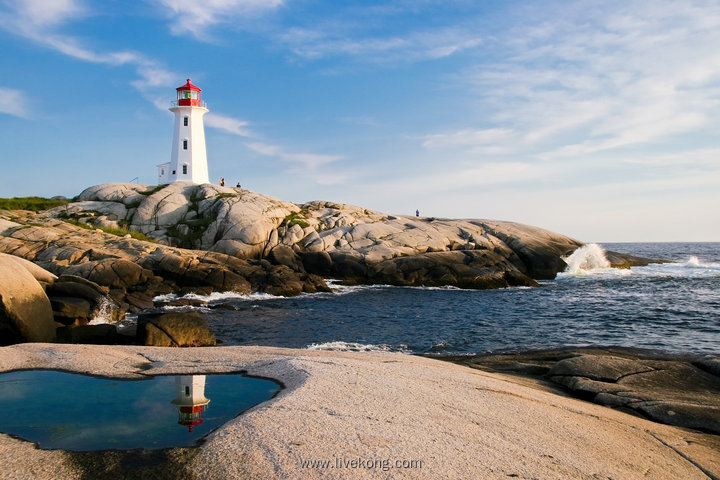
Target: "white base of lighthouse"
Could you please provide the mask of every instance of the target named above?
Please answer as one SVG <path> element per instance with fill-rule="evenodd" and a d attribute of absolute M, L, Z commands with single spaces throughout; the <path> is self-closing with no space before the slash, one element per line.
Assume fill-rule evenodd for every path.
<path fill-rule="evenodd" d="M 200 106 L 175 106 L 169 109 L 175 114 L 172 154 L 170 162 L 158 165 L 158 184 L 164 184 L 178 182 L 190 182 L 198 184 L 209 183 L 209 176 L 204 129 L 203 116 L 208 112 L 207 108 Z"/>

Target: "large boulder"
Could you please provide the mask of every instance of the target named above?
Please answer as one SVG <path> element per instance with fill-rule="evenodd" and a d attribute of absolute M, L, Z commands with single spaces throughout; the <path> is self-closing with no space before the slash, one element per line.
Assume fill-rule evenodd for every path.
<path fill-rule="evenodd" d="M 11 259 L 3 255 L 0 259 L 0 345 L 5 345 L 24 342 L 51 342 L 55 340 L 56 335 L 51 304 L 43 288 L 30 272 Z"/>
<path fill-rule="evenodd" d="M 147 314 L 139 316 L 137 332 L 138 341 L 141 345 L 175 347 L 215 346 L 216 342 L 214 334 L 210 330 L 204 317 L 196 312 L 185 313 L 175 312 L 162 314 Z"/>
<path fill-rule="evenodd" d="M 15 263 L 26 270 L 33 275 L 33 276 L 42 286 L 46 288 L 56 282 L 57 276 L 39 266 L 32 262 L 20 257 L 3 253 L 0 253 L 0 257 L 4 257 L 7 260 Z"/>

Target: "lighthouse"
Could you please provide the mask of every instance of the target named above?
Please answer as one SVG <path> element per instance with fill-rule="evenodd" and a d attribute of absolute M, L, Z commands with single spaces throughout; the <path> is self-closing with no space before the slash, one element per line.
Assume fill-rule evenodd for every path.
<path fill-rule="evenodd" d="M 209 177 L 205 139 L 203 117 L 208 111 L 201 98 L 201 89 L 191 83 L 189 77 L 186 84 L 177 88 L 177 101 L 173 103 L 169 110 L 174 113 L 174 128 L 171 158 L 170 162 L 158 165 L 158 184 L 166 184 L 176 182 L 189 182 L 198 184 L 209 183 Z"/>

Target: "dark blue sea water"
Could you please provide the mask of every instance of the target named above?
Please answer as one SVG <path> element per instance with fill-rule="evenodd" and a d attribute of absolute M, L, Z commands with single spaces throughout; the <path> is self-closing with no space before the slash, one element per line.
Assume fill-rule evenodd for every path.
<path fill-rule="evenodd" d="M 671 262 L 623 270 L 602 266 L 602 252 L 594 247 L 579 253 L 569 260 L 574 269 L 536 287 L 480 291 L 449 288 L 413 288 L 382 286 L 336 287 L 335 292 L 281 298 L 264 295 L 215 294 L 208 297 L 209 307 L 194 307 L 205 313 L 218 339 L 226 345 L 268 345 L 298 348 L 401 351 L 411 353 L 465 354 L 590 345 L 641 347 L 679 353 L 720 353 L 720 243 L 617 243 L 601 245 L 606 249 L 645 257 L 665 259 Z"/>

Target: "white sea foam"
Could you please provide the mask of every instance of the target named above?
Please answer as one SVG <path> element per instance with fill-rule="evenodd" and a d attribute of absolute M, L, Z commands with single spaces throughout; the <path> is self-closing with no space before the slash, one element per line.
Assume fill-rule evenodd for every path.
<path fill-rule="evenodd" d="M 568 257 L 563 259 L 568 265 L 565 271 L 557 275 L 558 279 L 570 278 L 590 275 L 610 278 L 633 275 L 644 277 L 671 277 L 675 278 L 686 277 L 711 277 L 720 276 L 720 263 L 704 263 L 695 256 L 690 256 L 686 261 L 667 263 L 652 263 L 646 266 L 637 266 L 629 268 L 612 268 L 605 255 L 604 249 L 596 244 L 588 244 L 578 249 Z"/>
<path fill-rule="evenodd" d="M 370 285 L 346 285 L 340 284 L 341 280 L 333 279 L 324 279 L 326 283 L 331 290 L 333 294 L 347 294 L 366 290 L 382 288 L 387 288 L 392 287 L 389 285 L 380 284 Z M 311 295 L 321 295 L 326 292 L 321 292 L 317 294 L 308 294 Z"/>
<path fill-rule="evenodd" d="M 221 301 L 226 300 L 252 300 L 250 301 L 277 299 L 287 298 L 286 297 L 276 296 L 270 294 L 258 292 L 250 294 L 246 294 L 229 291 L 227 292 L 214 292 L 208 295 L 202 295 L 191 293 L 181 296 L 176 295 L 178 294 L 169 294 L 157 296 L 153 298 L 153 302 L 171 302 L 180 299 L 197 300 L 205 302 Z"/>
<path fill-rule="evenodd" d="M 592 243 L 584 246 L 574 251 L 570 256 L 562 259 L 568 264 L 563 274 L 577 275 L 587 273 L 594 270 L 611 268 L 611 264 L 606 258 L 604 249 L 597 244 Z"/>
<path fill-rule="evenodd" d="M 653 264 L 643 267 L 632 267 L 633 273 L 640 276 L 651 277 L 682 278 L 680 277 L 693 278 L 708 278 L 720 276 L 720 263 L 707 262 L 702 262 L 695 256 L 690 256 L 686 261 L 660 264 Z"/>
<path fill-rule="evenodd" d="M 408 353 L 407 349 L 402 346 L 398 348 L 394 348 L 388 345 L 383 344 L 379 345 L 367 344 L 363 344 L 354 342 L 334 341 L 333 342 L 315 343 L 309 345 L 305 348 L 309 350 L 336 351 L 365 352 L 393 352 Z"/>
<path fill-rule="evenodd" d="M 631 270 L 613 268 L 605 255 L 605 251 L 600 245 L 592 243 L 584 246 L 576 250 L 569 256 L 562 259 L 568 264 L 564 272 L 558 273 L 557 278 L 562 279 L 579 277 L 591 275 L 594 277 L 598 276 L 611 278 L 621 276 L 632 275 Z"/>
<path fill-rule="evenodd" d="M 94 312 L 94 316 L 89 322 L 90 325 L 96 325 L 110 323 L 112 322 L 112 305 L 110 301 L 104 296 L 98 308 Z"/>

